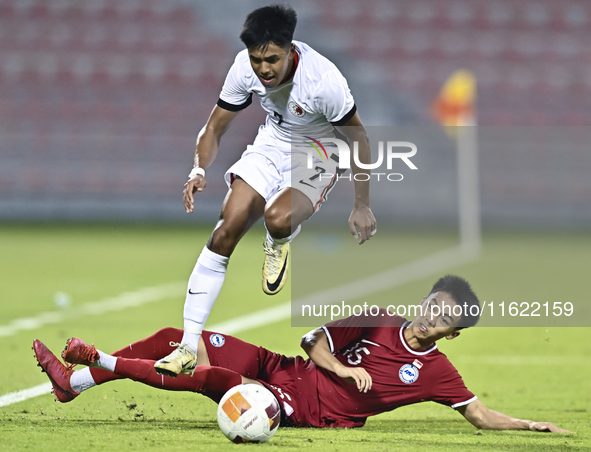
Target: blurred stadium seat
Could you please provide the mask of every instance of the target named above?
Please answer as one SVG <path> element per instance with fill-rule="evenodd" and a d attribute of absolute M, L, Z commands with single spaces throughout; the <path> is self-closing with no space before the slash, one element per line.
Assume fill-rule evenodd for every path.
<path fill-rule="evenodd" d="M 3 0 L 0 4 L 0 204 L 1 218 L 19 218 L 24 200 L 41 198 L 56 203 L 89 199 L 111 202 L 143 200 L 145 218 L 166 217 L 171 210 L 153 210 L 149 200 L 177 200 L 190 165 L 195 136 L 213 107 L 227 71 L 233 60 L 239 31 L 225 29 L 228 17 L 242 21 L 244 13 L 265 3 L 257 0 L 229 1 L 222 6 L 199 0 Z M 430 125 L 429 106 L 445 79 L 458 68 L 473 70 L 478 82 L 478 119 L 480 126 L 590 126 L 591 118 L 591 4 L 586 0 L 412 0 L 329 0 L 317 2 L 307 1 L 293 3 L 301 19 L 295 35 L 328 55 L 343 70 L 360 105 L 365 108 L 364 118 L 380 118 L 387 124 Z M 217 209 L 225 188 L 221 175 L 251 140 L 265 117 L 257 106 L 240 116 L 222 143 L 223 147 L 209 180 L 211 212 Z M 591 196 L 591 183 L 567 176 L 577 197 Z M 483 177 L 483 194 L 509 192 L 502 183 Z M 588 150 L 574 150 L 580 157 L 572 171 L 591 172 Z M 483 154 L 482 164 L 501 168 L 505 157 L 501 153 Z M 524 191 L 540 198 L 547 196 L 531 181 Z M 371 99 L 371 107 L 363 106 L 363 99 Z M 539 159 L 534 151 L 527 159 Z"/>
<path fill-rule="evenodd" d="M 140 189 L 144 195 L 178 194 L 191 160 L 191 151 L 198 128 L 205 121 L 215 102 L 226 71 L 234 56 L 224 41 L 213 37 L 193 9 L 178 1 L 154 1 L 114 0 L 83 2 L 55 0 L 7 0 L 0 5 L 0 49 L 3 56 L 0 60 L 0 107 L 2 115 L 2 187 L 16 187 L 13 193 L 27 191 L 30 182 L 42 188 L 44 196 L 97 194 L 107 197 Z M 44 169 L 25 172 L 27 183 L 22 183 L 20 172 L 11 170 L 15 165 L 21 168 L 40 167 Z M 138 186 L 138 180 L 156 178 Z"/>
<path fill-rule="evenodd" d="M 590 49 L 587 43 L 591 37 L 591 29 L 588 25 L 591 4 L 583 0 L 566 1 L 510 0 L 479 1 L 473 0 L 415 1 L 411 2 L 374 0 L 364 2 L 331 0 L 322 3 L 319 22 L 328 30 L 328 35 L 352 53 L 356 59 L 366 59 L 388 72 L 392 90 L 404 91 L 409 97 L 419 98 L 427 106 L 452 68 L 465 67 L 473 71 L 479 82 L 480 101 L 478 107 L 479 123 L 485 125 L 533 125 L 541 122 L 554 125 L 591 124 L 591 111 L 575 103 L 569 103 L 569 94 L 581 84 L 591 90 L 587 74 Z M 524 105 L 534 105 L 540 91 L 536 87 L 541 85 L 547 87 L 555 112 L 549 112 L 547 108 L 534 109 L 526 114 L 498 104 L 496 93 L 504 90 L 506 98 L 515 98 Z"/>

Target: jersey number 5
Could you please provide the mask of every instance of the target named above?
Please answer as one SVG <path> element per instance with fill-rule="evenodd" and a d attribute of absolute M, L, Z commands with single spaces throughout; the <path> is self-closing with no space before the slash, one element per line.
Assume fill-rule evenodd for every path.
<path fill-rule="evenodd" d="M 361 346 L 361 343 L 357 343 L 354 347 L 344 353 L 344 355 L 347 359 L 348 362 L 352 365 L 357 365 L 361 362 L 362 358 L 361 352 L 365 353 L 366 355 L 370 354 L 369 350 L 365 347 Z"/>

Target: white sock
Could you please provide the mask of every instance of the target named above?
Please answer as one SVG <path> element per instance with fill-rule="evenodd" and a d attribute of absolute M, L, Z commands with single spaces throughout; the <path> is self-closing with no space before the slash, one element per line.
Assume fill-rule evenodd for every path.
<path fill-rule="evenodd" d="M 206 247 L 204 247 L 199 257 L 189 280 L 187 293 L 184 308 L 184 334 L 181 343 L 187 344 L 195 351 L 197 352 L 198 342 L 207 319 L 220 292 L 224 281 L 229 259 L 228 257 L 222 256 L 213 252 Z"/>
<path fill-rule="evenodd" d="M 97 350 L 100 356 L 98 360 L 91 364 L 91 367 L 96 367 L 113 372 L 115 372 L 115 368 L 117 360 L 117 357 L 107 354 L 99 350 Z"/>
<path fill-rule="evenodd" d="M 87 367 L 79 370 L 75 370 L 70 379 L 70 385 L 74 391 L 80 393 L 86 390 L 95 386 L 96 384 L 94 380 L 91 375 L 90 368 Z"/>
<path fill-rule="evenodd" d="M 267 241 L 272 244 L 277 245 L 283 245 L 287 243 L 289 243 L 300 233 L 301 229 L 301 225 L 299 225 L 296 229 L 290 236 L 283 238 L 278 239 L 274 238 L 270 235 L 269 231 L 267 229 Z"/>

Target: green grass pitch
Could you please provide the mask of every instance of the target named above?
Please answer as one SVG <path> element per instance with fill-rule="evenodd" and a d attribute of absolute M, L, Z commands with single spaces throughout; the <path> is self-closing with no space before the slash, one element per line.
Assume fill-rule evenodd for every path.
<path fill-rule="evenodd" d="M 225 450 L 254 447 L 264 450 L 447 451 L 459 448 L 466 450 L 591 450 L 591 328 L 479 328 L 466 330 L 457 340 L 440 343 L 440 348 L 456 365 L 468 386 L 487 406 L 516 417 L 551 422 L 576 433 L 560 435 L 510 431 L 502 432 L 478 431 L 453 410 L 433 403 L 417 404 L 369 419 L 365 428 L 349 430 L 281 428 L 268 444 L 240 446 L 229 443 L 217 428 L 214 403 L 196 394 L 167 392 L 124 380 L 93 388 L 69 404 L 57 404 L 49 394 L 0 408 L 0 450 L 63 451 L 134 450 Z M 0 326 L 8 325 L 13 320 L 59 310 L 53 296 L 60 291 L 70 295 L 71 308 L 126 292 L 178 281 L 185 283 L 210 230 L 185 226 L 30 226 L 0 225 Z M 502 231 L 485 233 L 483 255 L 473 263 L 448 269 L 469 279 L 483 299 L 571 300 L 588 297 L 591 233 Z M 182 289 L 176 296 L 140 307 L 80 318 L 0 337 L 0 396 L 48 381 L 36 365 L 30 343 L 37 337 L 56 352 L 61 351 L 67 338 L 76 335 L 108 352 L 146 336 L 164 326 L 182 327 Z M 263 295 L 260 286 L 262 229 L 254 229 L 240 243 L 232 259 L 224 288 L 207 324 L 212 325 L 290 300 L 290 285 L 274 298 Z M 452 234 L 423 231 L 393 231 L 396 241 L 395 265 L 452 245 L 455 239 Z M 299 354 L 299 338 L 310 328 L 293 328 L 287 320 L 236 334 L 243 339 L 285 354 Z M 395 287 L 391 292 L 392 299 L 416 299 L 424 296 L 436 276 Z M 379 235 L 368 244 L 379 245 Z"/>

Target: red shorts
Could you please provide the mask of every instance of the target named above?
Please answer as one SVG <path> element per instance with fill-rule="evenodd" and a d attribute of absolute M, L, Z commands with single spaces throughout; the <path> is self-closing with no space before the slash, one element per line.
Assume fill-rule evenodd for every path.
<path fill-rule="evenodd" d="M 234 337 L 204 330 L 202 334 L 211 365 L 228 369 L 248 378 L 258 380 L 271 390 L 282 406 L 282 417 L 284 425 L 300 426 L 319 426 L 319 407 L 316 378 L 316 368 L 314 363 L 299 356 L 295 357 L 287 357 L 248 343 Z"/>

